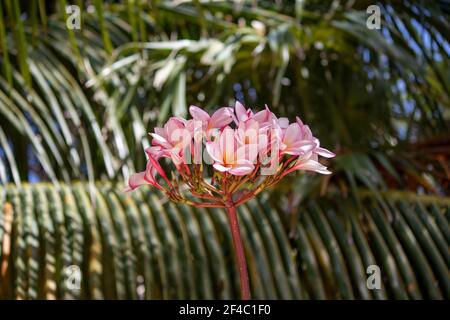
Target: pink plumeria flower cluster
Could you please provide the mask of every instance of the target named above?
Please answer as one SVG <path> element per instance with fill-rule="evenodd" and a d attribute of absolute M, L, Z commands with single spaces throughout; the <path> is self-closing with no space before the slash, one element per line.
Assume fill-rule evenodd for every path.
<path fill-rule="evenodd" d="M 336 155 L 321 147 L 318 139 L 314 137 L 309 127 L 298 118 L 291 124 L 287 118 L 277 118 L 267 106 L 261 111 L 255 113 L 250 109 L 246 109 L 240 102 L 236 102 L 234 109 L 229 107 L 220 108 L 211 115 L 199 107 L 191 106 L 189 110 L 192 118 L 187 120 L 179 117 L 171 117 L 162 128 L 156 127 L 151 135 L 153 145 L 146 150 L 148 161 L 145 171 L 131 175 L 126 191 L 132 190 L 143 185 L 151 185 L 164 191 L 171 200 L 206 207 L 225 207 L 228 203 L 241 204 L 266 188 L 278 182 L 287 174 L 296 170 L 313 171 L 323 174 L 330 174 L 327 168 L 318 161 L 319 156 L 330 158 Z M 161 163 L 163 159 L 168 159 L 172 166 L 170 179 Z M 187 189 L 191 195 L 202 200 L 196 202 L 182 193 Z"/>

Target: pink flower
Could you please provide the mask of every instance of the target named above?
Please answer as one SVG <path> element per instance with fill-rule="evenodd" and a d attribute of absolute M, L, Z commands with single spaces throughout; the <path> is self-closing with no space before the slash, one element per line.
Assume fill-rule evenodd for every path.
<path fill-rule="evenodd" d="M 236 130 L 236 138 L 238 142 L 242 145 L 247 144 L 257 144 L 259 138 L 266 136 L 265 130 L 260 130 L 259 123 L 251 119 L 246 122 L 240 121 Z"/>
<path fill-rule="evenodd" d="M 249 152 L 250 145 L 246 145 L 238 146 L 235 136 L 234 130 L 227 126 L 221 133 L 215 142 L 207 142 L 206 149 L 208 153 L 214 161 L 213 167 L 220 172 L 228 172 L 234 175 L 240 176 L 248 174 L 254 170 L 254 162 L 256 158 L 257 154 Z"/>
<path fill-rule="evenodd" d="M 206 134 L 212 129 L 221 129 L 226 126 L 232 121 L 233 117 L 233 111 L 231 108 L 225 107 L 219 109 L 211 116 L 205 111 L 195 106 L 190 106 L 189 111 L 194 120 L 202 121 L 203 125 L 203 129 Z"/>
<path fill-rule="evenodd" d="M 185 120 L 180 118 L 175 117 L 171 117 L 168 121 L 163 128 L 155 127 L 154 132 L 149 134 L 153 137 L 153 144 L 161 147 L 165 149 L 171 149 L 173 148 L 182 149 L 187 146 L 190 142 L 190 138 L 189 131 L 185 127 Z"/>
<path fill-rule="evenodd" d="M 165 156 L 165 153 L 164 149 L 160 146 L 152 146 L 154 147 L 149 147 L 145 149 L 145 153 L 147 154 L 148 158 L 152 157 L 153 159 L 158 160 L 162 157 Z"/>
<path fill-rule="evenodd" d="M 129 179 L 128 184 L 125 189 L 126 192 L 129 191 L 133 190 L 143 185 L 150 185 L 154 186 L 159 189 L 162 189 L 161 185 L 158 184 L 155 178 L 156 173 L 157 171 L 150 161 L 148 161 L 146 166 L 146 170 L 142 172 L 132 174 Z"/>
<path fill-rule="evenodd" d="M 252 113 L 251 109 L 245 109 L 245 107 L 238 101 L 236 101 L 234 111 L 234 113 L 233 117 L 236 124 L 237 126 L 239 123 L 240 122 L 245 122 L 252 118 L 253 116 L 253 111 Z"/>
<path fill-rule="evenodd" d="M 310 129 L 309 126 L 303 124 L 303 123 L 299 117 L 297 115 L 296 120 L 297 124 L 299 125 L 302 131 L 302 134 L 305 139 L 312 140 L 316 145 L 315 150 L 314 148 L 314 153 L 322 156 L 328 158 L 332 158 L 336 156 L 334 153 L 326 149 L 320 147 L 320 141 L 315 136 L 314 138 Z"/>
<path fill-rule="evenodd" d="M 309 152 L 301 156 L 299 156 L 294 166 L 287 171 L 286 174 L 293 171 L 297 170 L 312 171 L 323 174 L 329 174 L 333 173 L 331 172 L 323 165 L 318 162 L 318 158 L 317 155 L 312 153 L 313 152 Z"/>
<path fill-rule="evenodd" d="M 268 126 L 270 126 L 273 122 L 273 120 L 277 120 L 275 116 L 270 110 L 267 105 L 265 105 L 265 109 L 256 113 L 252 118 L 253 119 L 258 122 L 261 127 Z"/>
<path fill-rule="evenodd" d="M 153 144 L 162 148 L 161 154 L 172 158 L 172 160 L 177 167 L 186 162 L 184 158 L 184 153 L 186 148 L 190 146 L 192 140 L 192 136 L 189 130 L 185 128 L 185 120 L 177 117 L 171 117 L 162 129 L 158 127 L 154 128 L 155 133 L 149 133 L 153 138 Z"/>
<path fill-rule="evenodd" d="M 248 155 L 247 158 L 256 159 L 256 158 L 262 150 L 267 150 L 269 142 L 268 127 L 260 128 L 258 122 L 252 119 L 247 119 L 249 120 L 239 122 L 236 130 L 235 131 L 236 141 L 242 146 L 248 145 L 248 153 L 255 153 L 252 156 Z"/>
<path fill-rule="evenodd" d="M 313 150 L 316 146 L 316 142 L 315 142 L 310 134 L 309 128 L 306 126 L 301 127 L 298 123 L 292 123 L 285 129 L 282 135 L 281 143 L 280 148 L 281 154 L 296 155 L 301 155 Z"/>
<path fill-rule="evenodd" d="M 289 126 L 289 119 L 285 117 L 282 117 L 278 118 L 278 123 L 279 127 L 283 130 L 288 128 L 287 127 Z"/>
<path fill-rule="evenodd" d="M 159 189 L 163 189 L 154 181 L 154 177 L 152 175 L 151 168 L 149 168 L 149 169 L 143 172 L 135 173 L 131 175 L 128 181 L 128 185 L 125 187 L 124 191 L 127 192 L 131 191 L 143 185 L 152 185 L 158 188 Z"/>
<path fill-rule="evenodd" d="M 130 191 L 135 189 L 143 185 L 151 185 L 156 187 L 159 189 L 163 189 L 161 185 L 156 181 L 156 173 L 160 174 L 166 181 L 169 181 L 164 171 L 157 161 L 162 157 L 167 156 L 164 150 L 159 145 L 154 147 L 148 147 L 145 151 L 148 157 L 148 159 L 145 171 L 137 173 L 131 175 L 129 179 L 128 185 L 125 189 L 125 191 Z"/>

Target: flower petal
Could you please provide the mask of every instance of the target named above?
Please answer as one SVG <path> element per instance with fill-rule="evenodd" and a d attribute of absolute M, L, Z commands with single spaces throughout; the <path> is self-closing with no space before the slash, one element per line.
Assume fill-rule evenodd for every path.
<path fill-rule="evenodd" d="M 150 134 L 153 139 L 152 143 L 157 146 L 161 146 L 163 148 L 167 149 L 172 147 L 172 145 L 163 137 L 159 135 L 154 133 L 150 133 Z"/>
<path fill-rule="evenodd" d="M 146 170 L 143 172 L 136 173 L 131 175 L 128 182 L 128 186 L 125 189 L 126 192 L 133 190 L 143 185 L 152 185 L 160 189 L 163 188 L 156 182 L 155 177 L 156 171 L 148 161 L 147 165 Z"/>
<path fill-rule="evenodd" d="M 144 178 L 148 183 L 156 186 L 157 184 L 155 176 L 156 176 L 156 169 L 152 166 L 151 162 L 147 162 L 146 169 L 144 173 Z"/>
<path fill-rule="evenodd" d="M 254 166 L 243 165 L 241 166 L 237 165 L 239 166 L 235 166 L 229 170 L 229 173 L 237 176 L 241 176 L 246 175 L 250 173 L 254 170 Z"/>
<path fill-rule="evenodd" d="M 318 162 L 311 159 L 307 159 L 309 160 L 301 161 L 294 166 L 296 171 L 297 170 L 314 171 L 323 174 L 329 174 L 333 173 L 331 172 L 324 166 Z"/>
<path fill-rule="evenodd" d="M 223 108 L 218 109 L 211 117 L 210 121 L 208 125 L 209 128 L 221 128 L 226 126 L 233 120 L 232 117 L 232 111 L 229 110 L 231 109 L 227 107 L 223 107 Z"/>
<path fill-rule="evenodd" d="M 205 122 L 208 122 L 210 119 L 210 117 L 208 113 L 200 108 L 199 108 L 195 106 L 190 106 L 189 111 L 193 119 L 198 120 Z"/>
<path fill-rule="evenodd" d="M 236 101 L 235 106 L 235 113 L 238 121 L 244 121 L 248 119 L 248 114 L 243 104 L 238 101 Z"/>
<path fill-rule="evenodd" d="M 295 142 L 289 146 L 284 150 L 283 151 L 284 154 L 296 155 L 300 155 L 313 151 L 316 147 L 316 143 L 312 141 L 305 140 L 301 140 Z"/>
<path fill-rule="evenodd" d="M 268 122 L 268 114 L 267 110 L 263 110 L 258 112 L 253 116 L 253 119 L 261 124 Z"/>
<path fill-rule="evenodd" d="M 206 145 L 206 149 L 209 155 L 214 161 L 219 163 L 223 163 L 223 156 L 221 152 L 219 144 L 215 142 L 207 142 Z"/>
<path fill-rule="evenodd" d="M 292 123 L 294 124 L 289 125 L 286 130 L 284 134 L 283 141 L 288 147 L 295 143 L 295 142 L 299 140 L 300 136 L 300 128 L 298 124 L 296 123 Z"/>
<path fill-rule="evenodd" d="M 179 168 L 181 164 L 185 163 L 186 162 L 184 158 L 180 154 L 181 149 L 177 148 L 172 148 L 170 151 L 170 156 L 172 161 L 177 168 Z"/>
<path fill-rule="evenodd" d="M 279 126 L 283 129 L 286 129 L 289 125 L 289 119 L 285 117 L 280 117 L 282 118 L 278 118 L 278 122 Z"/>
<path fill-rule="evenodd" d="M 255 163 L 259 152 L 257 144 L 247 144 L 240 147 L 236 150 L 236 163 L 240 163 L 241 160 L 246 160 L 251 164 Z"/>
<path fill-rule="evenodd" d="M 161 146 L 152 146 L 154 147 L 149 147 L 145 149 L 145 153 L 149 156 L 151 156 L 155 158 L 156 159 L 158 159 L 164 155 L 164 152 Z"/>
<path fill-rule="evenodd" d="M 336 156 L 336 154 L 324 148 L 319 147 L 315 149 L 315 153 L 316 153 L 321 156 L 328 158 L 332 158 Z"/>
<path fill-rule="evenodd" d="M 213 166 L 217 171 L 222 172 L 226 172 L 230 170 L 230 167 L 226 167 L 218 163 L 214 163 L 216 164 L 213 164 Z"/>
<path fill-rule="evenodd" d="M 145 172 L 138 172 L 140 173 L 135 173 L 133 174 L 129 177 L 127 191 L 130 191 L 135 189 L 141 186 L 142 185 L 149 184 L 147 180 L 146 182 L 145 176 Z"/>
<path fill-rule="evenodd" d="M 167 131 L 163 130 L 165 129 L 160 127 L 155 127 L 154 129 L 154 133 L 167 139 L 166 135 L 165 137 L 165 132 Z"/>
<path fill-rule="evenodd" d="M 234 130 L 229 127 L 226 127 L 221 134 L 219 139 L 220 149 L 221 152 L 223 157 L 223 162 L 226 164 L 232 164 L 235 160 L 235 146 L 236 148 L 235 134 Z"/>
<path fill-rule="evenodd" d="M 274 119 L 276 122 L 276 118 L 270 110 L 266 104 L 265 106 L 265 110 L 258 112 L 251 118 L 255 120 L 261 125 L 262 125 L 268 122 L 271 123 Z"/>
<path fill-rule="evenodd" d="M 166 134 L 169 134 L 175 130 L 184 128 L 184 123 L 182 119 L 177 117 L 171 117 L 164 126 L 164 130 L 166 131 Z"/>
<path fill-rule="evenodd" d="M 301 125 L 302 138 L 306 140 L 313 140 L 313 136 L 311 131 L 308 125 L 303 125 L 302 127 Z"/>

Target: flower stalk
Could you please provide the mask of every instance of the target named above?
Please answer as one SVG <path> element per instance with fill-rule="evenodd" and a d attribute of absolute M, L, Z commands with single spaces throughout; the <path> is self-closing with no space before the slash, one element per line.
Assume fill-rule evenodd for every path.
<path fill-rule="evenodd" d="M 239 226 L 238 221 L 235 204 L 231 204 L 226 207 L 227 212 L 231 231 L 236 260 L 238 268 L 240 278 L 240 282 L 241 300 L 250 300 L 251 297 L 250 292 L 249 279 L 247 265 Z"/>

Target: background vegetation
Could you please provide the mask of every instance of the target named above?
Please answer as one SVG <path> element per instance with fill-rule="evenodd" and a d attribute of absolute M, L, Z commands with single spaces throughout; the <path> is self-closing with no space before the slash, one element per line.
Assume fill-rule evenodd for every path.
<path fill-rule="evenodd" d="M 151 189 L 125 196 L 120 192 L 128 175 L 145 167 L 144 149 L 148 144 L 147 132 L 173 114 L 185 117 L 190 103 L 211 109 L 234 104 L 235 99 L 261 109 L 267 102 L 277 113 L 292 117 L 299 114 L 325 146 L 339 155 L 327 164 L 335 174 L 331 176 L 294 175 L 240 212 L 245 231 L 253 294 L 260 298 L 450 298 L 450 233 L 449 26 L 450 6 L 447 1 L 378 1 L 382 19 L 381 31 L 366 28 L 368 1 L 101 1 L 29 1 L 1 0 L 0 5 L 0 183 L 0 259 L 0 298 L 147 298 L 204 297 L 227 298 L 238 296 L 228 231 L 222 214 L 172 206 Z M 78 264 L 83 270 L 82 291 L 68 291 L 64 284 L 64 267 Z M 366 267 L 377 263 L 382 271 L 382 291 L 368 291 L 366 285 Z M 68 3 L 81 7 L 81 28 L 72 30 L 66 27 Z"/>

